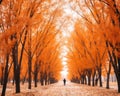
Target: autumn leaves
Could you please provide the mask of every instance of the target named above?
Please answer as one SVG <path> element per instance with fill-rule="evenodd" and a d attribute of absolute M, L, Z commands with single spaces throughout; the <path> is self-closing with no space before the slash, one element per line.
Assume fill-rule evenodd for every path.
<path fill-rule="evenodd" d="M 28 81 L 28 88 L 31 89 L 31 82 L 34 81 L 35 83 L 35 87 L 37 87 L 37 85 L 38 79 L 41 83 L 41 85 L 47 84 L 56 82 L 60 77 L 60 72 L 62 68 L 61 62 L 59 58 L 59 42 L 57 42 L 57 36 L 60 32 L 59 25 L 57 29 L 56 25 L 57 19 L 60 14 L 60 8 L 58 3 L 48 0 L 49 1 L 37 0 L 31 0 L 33 1 L 27 0 L 23 1 L 23 0 L 18 1 L 14 0 L 8 1 L 10 0 L 4 0 L 1 5 L 0 12 L 1 16 L 0 21 L 0 48 L 1 52 L 0 56 L 2 63 L 0 64 L 0 68 L 5 69 L 1 72 L 2 79 L 4 76 L 4 79 L 0 81 L 4 82 L 3 87 L 2 96 L 4 96 L 7 84 L 8 79 L 13 81 L 14 84 L 15 82 L 16 88 L 16 93 L 20 93 L 20 82 L 22 81 L 23 83 L 27 81 Z"/>
<path fill-rule="evenodd" d="M 61 46 L 61 42 L 66 39 L 61 38 L 61 33 L 62 27 L 70 17 L 62 18 L 62 16 L 64 17 L 63 7 L 65 2 L 53 0 L 18 0 L 20 1 L 12 0 L 3 0 L 0 6 L 0 54 L 1 62 L 0 67 L 2 71 L 0 73 L 2 85 L 4 83 L 3 89 L 2 96 L 4 96 L 8 78 L 11 80 L 15 81 L 16 87 L 16 93 L 20 93 L 20 81 L 24 82 L 28 80 L 28 88 L 31 89 L 31 85 L 32 79 L 35 83 L 35 87 L 37 87 L 38 79 L 41 83 L 41 85 L 51 83 L 56 82 L 60 76 L 60 72 L 62 68 L 60 57 L 60 52 Z M 69 77 L 71 81 L 84 83 L 88 83 L 88 85 L 91 85 L 91 80 L 93 86 L 96 84 L 98 79 L 101 87 L 102 85 L 102 73 L 106 65 L 110 68 L 111 64 L 114 69 L 118 84 L 118 92 L 120 92 L 120 59 L 119 55 L 120 43 L 120 10 L 119 6 L 120 0 L 70 0 L 66 3 L 72 3 L 70 7 L 72 11 L 73 11 L 77 14 L 76 16 L 77 20 L 71 21 L 75 23 L 73 32 L 70 32 L 71 36 L 68 39 L 66 45 L 69 50 L 66 55 L 69 71 Z M 108 72 L 110 75 L 110 70 Z M 87 81 L 86 76 L 88 79 Z"/>
<path fill-rule="evenodd" d="M 79 16 L 77 21 L 75 24 L 75 29 L 72 36 L 73 40 L 69 40 L 73 42 L 73 43 L 70 48 L 71 52 L 69 52 L 69 66 L 70 76 L 71 80 L 75 82 L 88 83 L 88 85 L 91 85 L 91 80 L 94 87 L 95 83 L 95 78 L 96 80 L 96 84 L 99 79 L 100 86 L 102 86 L 102 81 L 101 77 L 104 69 L 105 69 L 105 66 L 108 66 L 109 70 L 110 71 L 106 72 L 110 74 L 111 67 L 110 67 L 112 63 L 113 70 L 114 69 L 118 84 L 118 92 L 120 92 L 120 73 L 119 75 L 120 67 L 120 57 L 118 56 L 119 52 L 118 50 L 120 47 L 119 45 L 120 41 L 120 15 L 119 0 L 83 0 L 83 2 L 77 1 L 76 1 L 72 4 L 76 4 L 72 8 L 78 15 Z M 109 80 L 109 75 L 108 78 Z"/>

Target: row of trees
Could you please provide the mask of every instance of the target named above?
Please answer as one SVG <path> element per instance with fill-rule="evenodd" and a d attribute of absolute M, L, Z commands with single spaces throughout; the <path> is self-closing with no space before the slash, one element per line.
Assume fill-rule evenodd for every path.
<path fill-rule="evenodd" d="M 71 81 L 84 83 L 88 83 L 88 85 L 91 85 L 91 80 L 92 82 L 93 87 L 98 80 L 99 80 L 100 85 L 102 88 L 102 75 L 104 71 L 105 70 L 107 78 L 107 86 L 105 87 L 109 88 L 109 77 L 111 70 L 112 67 L 116 76 L 118 88 L 118 92 L 120 92 L 120 7 L 119 5 L 120 1 L 118 0 L 83 0 L 82 2 L 78 0 L 74 1 L 76 2 L 72 1 L 72 5 L 74 5 L 70 7 L 77 13 L 79 18 L 77 19 L 74 27 L 75 29 L 71 36 L 73 36 L 71 40 L 70 40 L 72 43 L 70 49 L 69 56 L 68 54 L 69 60 L 68 64 L 70 75 Z"/>
<path fill-rule="evenodd" d="M 40 81 L 42 86 L 43 85 L 48 83 L 53 83 L 57 81 L 59 79 L 60 73 L 62 67 L 60 64 L 59 54 L 59 50 L 60 46 L 58 41 L 57 43 L 57 35 L 60 34 L 60 30 L 61 26 L 60 27 L 56 26 L 57 19 L 61 14 L 60 4 L 56 1 L 48 0 L 18 0 L 20 1 L 12 0 L 2 0 L 0 3 L 0 72 L 0 81 L 3 86 L 2 92 L 1 96 L 5 96 L 5 93 L 7 85 L 8 79 L 13 81 L 13 83 L 15 83 L 16 94 L 20 92 L 20 84 L 21 80 L 23 83 L 28 80 L 28 88 L 31 89 L 31 85 L 32 79 L 35 83 L 35 87 L 37 87 L 37 84 L 38 80 Z"/>

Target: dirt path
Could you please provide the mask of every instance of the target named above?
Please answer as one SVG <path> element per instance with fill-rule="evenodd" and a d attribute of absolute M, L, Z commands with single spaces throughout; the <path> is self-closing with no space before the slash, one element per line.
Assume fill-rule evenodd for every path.
<path fill-rule="evenodd" d="M 60 82 L 52 86 L 48 89 L 48 92 L 43 92 L 41 96 L 120 96 L 120 94 L 117 93 L 117 90 L 111 89 L 108 90 L 108 89 L 97 87 L 92 87 L 85 85 L 76 84 L 72 83 L 68 83 L 66 86 L 62 86 L 64 85 Z"/>
<path fill-rule="evenodd" d="M 27 88 L 27 84 L 23 86 L 21 86 L 21 93 L 19 94 L 13 94 L 15 93 L 14 88 L 15 87 L 11 87 L 9 84 L 9 90 L 7 90 L 6 95 L 7 96 L 120 96 L 120 94 L 117 93 L 117 90 L 113 89 L 108 89 L 97 87 L 92 87 L 85 85 L 76 84 L 68 82 L 67 81 L 67 85 L 65 86 L 64 86 L 62 81 L 60 82 L 58 82 L 58 83 L 46 86 L 43 86 L 43 87 L 39 85 L 37 86 L 39 87 L 35 88 L 33 86 L 32 90 L 28 90 Z"/>

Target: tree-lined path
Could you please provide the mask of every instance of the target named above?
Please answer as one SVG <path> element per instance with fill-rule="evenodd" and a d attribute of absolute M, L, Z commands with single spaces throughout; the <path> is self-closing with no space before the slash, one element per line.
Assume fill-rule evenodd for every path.
<path fill-rule="evenodd" d="M 87 95 L 89 92 L 89 95 L 113 95 L 120 93 L 120 0 L 0 0 L 0 84 L 0 88 L 1 96 L 6 96 L 10 92 L 15 95 L 19 94 L 28 95 L 32 95 L 31 91 L 32 92 L 39 95 L 48 95 L 52 96 L 55 95 L 72 96 L 73 94 L 77 96 Z M 64 86 L 60 83 L 56 83 L 60 80 L 65 78 L 72 82 Z M 109 90 L 104 90 L 104 88 L 108 89 L 111 88 L 110 82 L 116 83 L 116 93 L 114 94 L 114 91 Z M 79 85 L 71 84 L 76 83 Z M 84 84 L 84 86 L 79 84 Z M 99 88 L 95 86 L 101 87 Z"/>
<path fill-rule="evenodd" d="M 77 84 L 69 82 L 68 81 L 66 86 L 64 86 L 62 81 L 58 81 L 60 82 L 54 84 L 45 86 L 40 86 L 39 84 L 38 88 L 34 88 L 31 90 L 27 89 L 26 84 L 21 86 L 21 90 L 22 92 L 18 94 L 15 94 L 14 91 L 15 91 L 13 87 L 10 87 L 8 84 L 8 90 L 7 88 L 6 96 L 120 96 L 120 94 L 115 91 L 117 90 L 113 89 L 108 89 L 110 90 L 103 88 L 97 87 L 93 87 L 81 84 Z"/>

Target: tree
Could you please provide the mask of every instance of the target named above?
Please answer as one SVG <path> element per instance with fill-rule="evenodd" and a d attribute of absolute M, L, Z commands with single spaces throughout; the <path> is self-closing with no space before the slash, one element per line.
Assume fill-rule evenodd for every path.
<path fill-rule="evenodd" d="M 91 30 L 91 32 L 97 33 L 99 35 L 96 35 L 97 37 L 100 36 L 102 39 L 104 44 L 105 44 L 108 51 L 109 58 L 111 58 L 110 61 L 112 61 L 112 65 L 114 69 L 117 79 L 118 85 L 118 93 L 119 91 L 119 84 L 120 86 L 119 82 L 120 80 L 118 80 L 120 76 L 119 75 L 119 56 L 116 54 L 119 54 L 119 51 L 117 51 L 119 48 L 119 40 L 118 38 L 120 21 L 119 8 L 118 6 L 119 2 L 118 0 L 101 0 L 97 1 L 91 0 L 86 0 L 82 3 L 78 1 L 74 4 L 79 5 L 73 8 L 72 9 L 76 11 L 76 12 L 81 18 L 85 20 L 87 28 Z M 118 58 L 117 60 L 115 59 Z"/>

